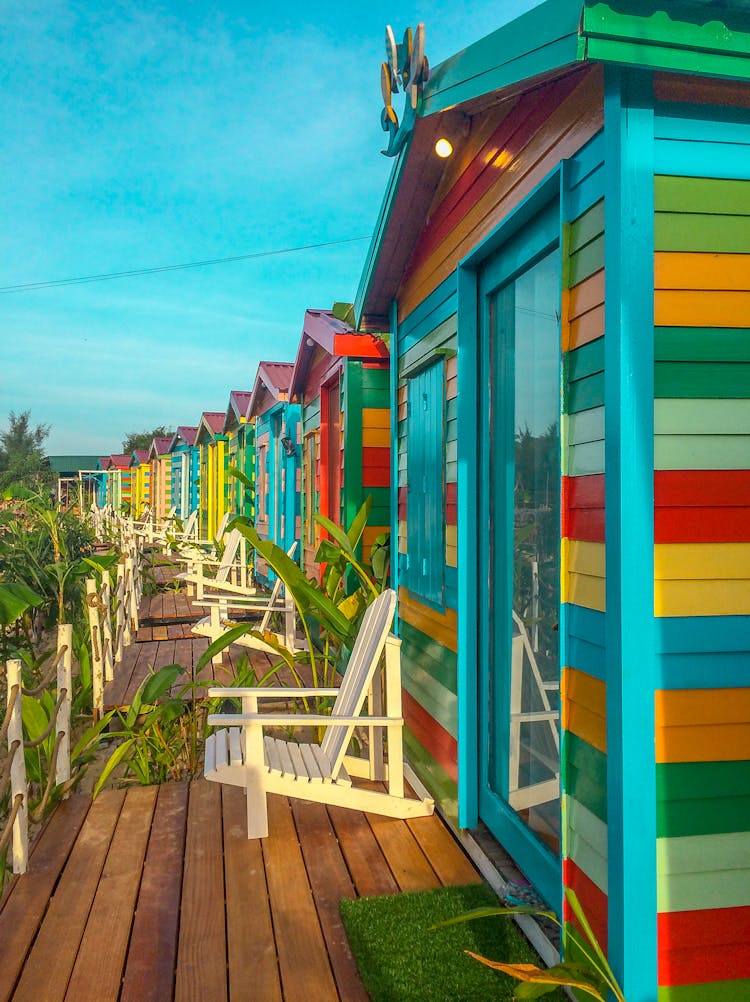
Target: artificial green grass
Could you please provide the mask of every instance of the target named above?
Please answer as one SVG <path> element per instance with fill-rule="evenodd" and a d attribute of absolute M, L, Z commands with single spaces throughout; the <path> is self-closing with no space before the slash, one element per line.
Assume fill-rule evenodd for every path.
<path fill-rule="evenodd" d="M 512 999 L 517 982 L 505 975 L 488 968 L 464 954 L 467 949 L 498 961 L 541 964 L 539 959 L 512 920 L 506 917 L 495 917 L 432 930 L 435 924 L 477 908 L 498 906 L 498 899 L 487 885 L 476 884 L 463 887 L 447 887 L 424 892 L 340 901 L 341 914 L 363 982 L 373 1002 L 482 1002 Z M 557 990 L 545 998 L 559 1002 L 566 1002 L 563 993 Z"/>

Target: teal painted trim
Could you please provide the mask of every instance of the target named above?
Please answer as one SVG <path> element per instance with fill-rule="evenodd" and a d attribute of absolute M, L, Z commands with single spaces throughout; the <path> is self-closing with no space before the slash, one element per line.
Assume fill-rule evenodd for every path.
<path fill-rule="evenodd" d="M 368 250 L 355 299 L 355 316 L 358 327 L 362 318 L 365 303 L 368 297 L 380 255 L 382 243 L 389 225 L 391 213 L 395 201 L 411 143 L 409 139 L 393 164 L 373 235 Z"/>
<path fill-rule="evenodd" d="M 581 0 L 549 0 L 493 32 L 445 61 L 435 68 L 425 89 L 419 114 L 424 117 L 443 111 L 460 103 L 575 63 L 578 52 L 578 30 L 582 6 Z"/>
<path fill-rule="evenodd" d="M 714 653 L 697 653 L 663 654 L 657 657 L 657 688 L 668 690 L 732 688 L 746 688 L 748 684 L 748 664 L 749 650 Z"/>
<path fill-rule="evenodd" d="M 655 116 L 655 134 L 658 139 L 695 141 L 750 145 L 750 110 L 743 108 L 722 108 L 707 110 L 696 105 L 677 105 L 660 105 L 659 114 Z"/>
<path fill-rule="evenodd" d="M 427 334 L 456 313 L 456 297 L 457 289 L 455 273 L 452 273 L 418 306 L 401 322 L 398 357 L 400 357 L 421 340 Z M 391 346 L 391 353 L 394 354 Z"/>
<path fill-rule="evenodd" d="M 579 186 L 597 172 L 604 162 L 604 132 L 600 129 L 564 166 L 564 186 L 566 199 Z M 565 221 L 577 217 L 564 214 Z"/>
<path fill-rule="evenodd" d="M 391 361 L 389 371 L 390 393 L 390 462 L 391 466 L 390 487 L 390 570 L 391 586 L 398 596 L 401 578 L 401 561 L 398 551 L 398 500 L 399 478 L 398 466 L 399 458 L 398 438 L 399 428 L 398 416 L 399 344 L 398 303 L 394 299 L 390 308 L 390 355 Z M 394 630 L 397 636 L 400 635 L 400 623 L 397 604 L 394 620 Z"/>
<path fill-rule="evenodd" d="M 747 146 L 717 143 L 673 140 L 657 140 L 655 144 L 654 161 L 654 174 L 678 175 L 688 177 L 701 177 L 734 180 L 745 180 L 750 178 L 750 157 Z M 697 129 L 700 123 L 696 123 Z"/>
<path fill-rule="evenodd" d="M 695 617 L 670 617 L 658 618 L 656 622 L 656 650 L 661 653 L 669 654 L 684 653 L 698 653 L 741 652 L 746 655 L 750 650 L 750 616 L 697 616 Z"/>
<path fill-rule="evenodd" d="M 607 177 L 605 208 L 607 295 L 605 306 L 605 329 L 619 332 L 619 337 L 605 338 L 605 387 L 607 560 L 605 637 L 607 656 L 607 779 L 609 835 L 608 884 L 608 958 L 629 1002 L 652 1002 L 657 982 L 656 824 L 653 807 L 656 797 L 654 692 L 655 684 L 653 564 L 653 365 L 654 212 L 653 195 L 653 86 L 651 76 L 605 66 L 605 130 Z"/>
<path fill-rule="evenodd" d="M 458 752 L 459 827 L 476 827 L 479 819 L 479 798 L 478 643 L 478 568 L 477 555 L 478 439 L 479 430 L 477 406 L 478 342 L 477 316 L 478 302 L 477 273 L 469 268 L 459 268 L 457 279 L 458 291 L 458 317 L 457 412 L 459 457 L 457 476 L 457 576 L 458 592 L 457 615 L 457 674 L 458 706 L 457 710 Z"/>
<path fill-rule="evenodd" d="M 585 212 L 604 196 L 604 178 L 605 172 L 603 163 L 579 185 L 573 190 L 568 193 L 568 221 L 576 218 Z"/>

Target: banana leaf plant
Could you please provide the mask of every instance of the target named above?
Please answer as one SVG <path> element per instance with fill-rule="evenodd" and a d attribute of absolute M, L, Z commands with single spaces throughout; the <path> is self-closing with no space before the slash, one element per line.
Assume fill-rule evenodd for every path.
<path fill-rule="evenodd" d="M 561 986 L 570 988 L 600 1002 L 607 1002 L 610 992 L 618 1002 L 626 1002 L 624 994 L 588 921 L 576 894 L 572 888 L 565 888 L 565 895 L 570 908 L 580 927 L 582 934 L 570 923 L 565 929 L 553 911 L 526 906 L 486 908 L 476 909 L 439 924 L 434 928 L 495 916 L 534 915 L 548 919 L 563 931 L 567 945 L 578 958 L 577 962 L 565 961 L 546 969 L 530 964 L 510 964 L 498 961 L 467 951 L 469 956 L 488 967 L 506 974 L 521 982 L 515 990 L 514 997 L 518 999 L 533 999 L 543 997 Z"/>

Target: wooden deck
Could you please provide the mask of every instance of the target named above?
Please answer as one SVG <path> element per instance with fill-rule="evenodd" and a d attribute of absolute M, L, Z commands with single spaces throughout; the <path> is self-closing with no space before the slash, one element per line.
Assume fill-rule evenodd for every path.
<path fill-rule="evenodd" d="M 243 791 L 201 781 L 105 792 L 94 802 L 78 794 L 57 808 L 32 850 L 29 873 L 14 880 L 0 908 L 0 1002 L 170 1002 L 245 1002 L 366 1002 L 367 996 L 359 978 L 339 915 L 339 900 L 475 882 L 481 878 L 438 816 L 404 822 L 269 796 L 270 838 L 247 841 Z"/>

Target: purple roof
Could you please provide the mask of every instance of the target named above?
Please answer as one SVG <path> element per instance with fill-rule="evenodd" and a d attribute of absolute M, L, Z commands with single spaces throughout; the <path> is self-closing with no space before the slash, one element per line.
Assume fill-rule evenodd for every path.
<path fill-rule="evenodd" d="M 178 426 L 177 430 L 177 434 L 184 440 L 187 445 L 192 446 L 194 443 L 197 430 L 197 426 Z"/>
<path fill-rule="evenodd" d="M 155 437 L 152 441 L 150 448 L 148 452 L 149 458 L 153 453 L 157 456 L 161 456 L 168 453 L 171 441 L 171 438 L 165 437 Z"/>
<path fill-rule="evenodd" d="M 125 454 L 111 454 L 109 458 L 113 466 L 121 468 L 125 468 L 130 465 L 131 457 Z"/>
<path fill-rule="evenodd" d="M 277 362 L 261 361 L 259 365 L 251 397 L 246 412 L 246 417 L 250 418 L 255 412 L 256 404 L 264 389 L 271 394 L 275 401 L 279 400 L 282 393 L 288 394 L 294 368 L 294 364 L 290 362 Z"/>

